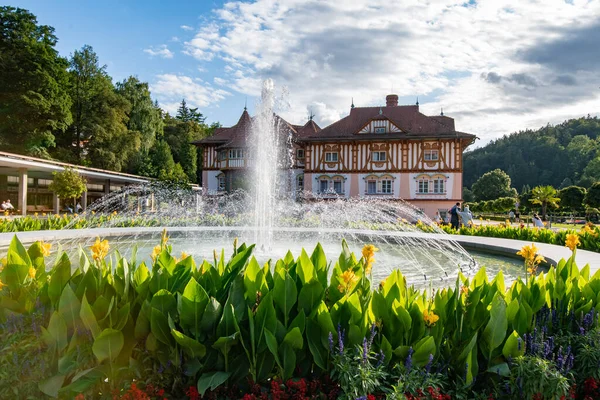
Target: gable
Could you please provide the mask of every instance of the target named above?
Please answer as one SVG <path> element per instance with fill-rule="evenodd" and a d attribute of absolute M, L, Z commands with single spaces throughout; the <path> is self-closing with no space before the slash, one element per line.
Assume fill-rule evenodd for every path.
<path fill-rule="evenodd" d="M 359 134 L 374 134 L 397 133 L 404 133 L 401 129 L 390 120 L 386 118 L 387 119 L 374 119 L 370 121 L 357 132 Z"/>

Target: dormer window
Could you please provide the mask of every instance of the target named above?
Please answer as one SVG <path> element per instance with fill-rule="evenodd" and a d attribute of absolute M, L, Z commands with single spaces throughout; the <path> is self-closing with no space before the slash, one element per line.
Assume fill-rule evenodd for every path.
<path fill-rule="evenodd" d="M 430 149 L 424 151 L 424 160 L 427 161 L 435 161 L 439 160 L 439 151 L 436 149 Z"/>
<path fill-rule="evenodd" d="M 386 161 L 386 152 L 384 151 L 376 151 L 372 152 L 372 161 L 377 162 L 382 162 Z"/>
<path fill-rule="evenodd" d="M 386 128 L 384 127 L 375 127 L 374 129 L 374 133 L 378 134 L 382 134 L 386 133 Z"/>
<path fill-rule="evenodd" d="M 296 152 L 296 160 L 304 163 L 305 155 L 304 149 L 297 149 Z"/>
<path fill-rule="evenodd" d="M 338 162 L 338 153 L 336 152 L 326 152 L 325 155 L 325 162 Z"/>

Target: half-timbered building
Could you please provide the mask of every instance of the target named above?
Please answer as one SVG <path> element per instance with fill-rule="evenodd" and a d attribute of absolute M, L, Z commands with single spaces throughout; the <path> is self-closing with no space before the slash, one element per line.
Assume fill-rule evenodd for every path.
<path fill-rule="evenodd" d="M 463 151 L 476 139 L 475 135 L 457 131 L 453 119 L 442 114 L 438 116 L 426 116 L 419 111 L 419 105 L 398 106 L 398 95 L 387 95 L 385 107 L 351 107 L 349 115 L 321 130 L 312 120 L 303 126 L 285 123 L 291 135 L 296 160 L 289 166 L 292 170 L 290 186 L 313 197 L 373 197 L 385 199 L 403 199 L 415 205 L 432 218 L 437 210 L 443 215 L 455 203 L 462 200 Z M 251 119 L 245 110 L 240 120 L 234 127 L 217 130 L 214 136 L 196 143 L 204 148 L 203 187 L 208 194 L 229 190 L 237 169 L 243 170 L 247 166 L 244 162 L 247 156 L 241 138 L 248 136 Z"/>

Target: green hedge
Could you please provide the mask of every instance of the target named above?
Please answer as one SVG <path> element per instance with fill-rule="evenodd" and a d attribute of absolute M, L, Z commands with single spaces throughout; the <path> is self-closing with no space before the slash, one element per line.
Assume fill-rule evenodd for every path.
<path fill-rule="evenodd" d="M 596 325 L 594 310 L 600 308 L 600 271 L 591 276 L 588 266 L 579 271 L 572 258 L 545 273 L 506 287 L 502 273 L 489 280 L 484 267 L 470 280 L 460 274 L 454 287 L 433 291 L 412 288 L 398 269 L 373 289 L 369 271 L 373 263 L 373 248 L 365 247 L 361 259 L 351 253 L 345 243 L 338 259 L 328 260 L 319 244 L 310 255 L 304 251 L 296 259 L 290 252 L 283 258 L 261 266 L 252 255 L 254 246 L 235 245 L 228 261 L 224 251 L 197 264 L 191 257 L 175 258 L 164 234 L 152 265 L 137 264 L 135 254 L 129 261 L 116 253 L 107 258 L 108 242 L 98 240 L 89 253 L 81 249 L 78 268 L 73 269 L 67 254 L 58 254 L 54 263 L 47 262 L 48 246 L 38 242 L 26 250 L 15 236 L 0 274 L 0 321 L 4 322 L 18 315 L 43 314 L 41 336 L 48 362 L 37 388 L 50 397 L 72 398 L 80 392 L 95 397 L 108 396 L 125 382 L 148 373 L 148 365 L 156 371 L 166 365 L 178 365 L 177 375 L 155 374 L 174 390 L 194 383 L 200 391 L 249 382 L 263 383 L 277 377 L 284 379 L 341 373 L 334 364 L 338 350 L 331 343 L 343 343 L 348 348 L 363 348 L 368 337 L 374 353 L 380 354 L 381 367 L 390 370 L 407 364 L 422 369 L 435 362 L 454 387 L 471 387 L 476 379 L 484 388 L 510 378 L 515 365 L 508 362 L 524 355 L 526 335 L 545 324 L 547 335 L 565 329 L 575 331 L 590 312 Z M 4 395 L 13 388 L 0 381 Z"/>

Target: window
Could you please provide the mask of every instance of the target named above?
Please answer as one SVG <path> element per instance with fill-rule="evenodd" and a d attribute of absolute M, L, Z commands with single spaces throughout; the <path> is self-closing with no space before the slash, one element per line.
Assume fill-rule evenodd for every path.
<path fill-rule="evenodd" d="M 374 133 L 379 134 L 387 133 L 386 132 L 386 128 L 384 127 L 375 127 L 374 129 Z"/>
<path fill-rule="evenodd" d="M 233 149 L 229 150 L 229 158 L 232 159 L 239 159 L 243 158 L 243 150 L 241 149 Z"/>
<path fill-rule="evenodd" d="M 377 181 L 373 180 L 369 180 L 368 182 L 367 180 L 367 193 L 370 194 L 376 194 L 377 192 Z"/>
<path fill-rule="evenodd" d="M 424 153 L 424 160 L 427 161 L 437 161 L 439 158 L 439 153 L 437 149 L 433 150 L 425 150 Z"/>
<path fill-rule="evenodd" d="M 342 181 L 340 180 L 334 180 L 333 183 L 334 192 L 337 194 L 343 194 L 343 190 Z"/>
<path fill-rule="evenodd" d="M 379 162 L 386 161 L 386 152 L 384 151 L 376 151 L 372 152 L 372 160 L 375 162 Z"/>
<path fill-rule="evenodd" d="M 49 186 L 50 183 L 52 183 L 52 180 L 48 179 L 38 179 L 38 187 L 45 187 Z"/>
<path fill-rule="evenodd" d="M 391 194 L 392 192 L 392 181 L 390 180 L 382 180 L 382 188 L 381 192 L 385 194 Z"/>
<path fill-rule="evenodd" d="M 225 160 L 226 158 L 227 152 L 224 150 L 218 152 L 218 160 L 221 161 Z"/>
<path fill-rule="evenodd" d="M 418 181 L 418 193 L 425 194 L 429 193 L 429 181 L 427 180 L 423 180 L 423 179 Z"/>
<path fill-rule="evenodd" d="M 433 182 L 433 188 L 434 188 L 433 192 L 436 193 L 443 193 L 445 192 L 444 187 L 445 181 L 442 179 L 435 179 Z"/>
<path fill-rule="evenodd" d="M 302 174 L 297 176 L 297 190 L 299 191 L 303 191 L 304 189 L 304 175 Z"/>
<path fill-rule="evenodd" d="M 104 191 L 104 185 L 98 184 L 94 184 L 88 183 L 87 186 L 88 191 L 95 191 L 100 192 Z"/>
<path fill-rule="evenodd" d="M 226 189 L 226 180 L 224 175 L 222 175 L 218 177 L 218 191 L 225 191 Z"/>
<path fill-rule="evenodd" d="M 300 162 L 304 162 L 305 158 L 305 154 L 304 149 L 297 149 L 296 152 L 296 160 Z"/>
<path fill-rule="evenodd" d="M 328 180 L 320 180 L 319 192 L 322 193 L 326 193 L 328 190 L 329 184 Z"/>
<path fill-rule="evenodd" d="M 328 162 L 338 162 L 338 153 L 336 152 L 326 152 L 325 155 L 325 161 Z"/>

